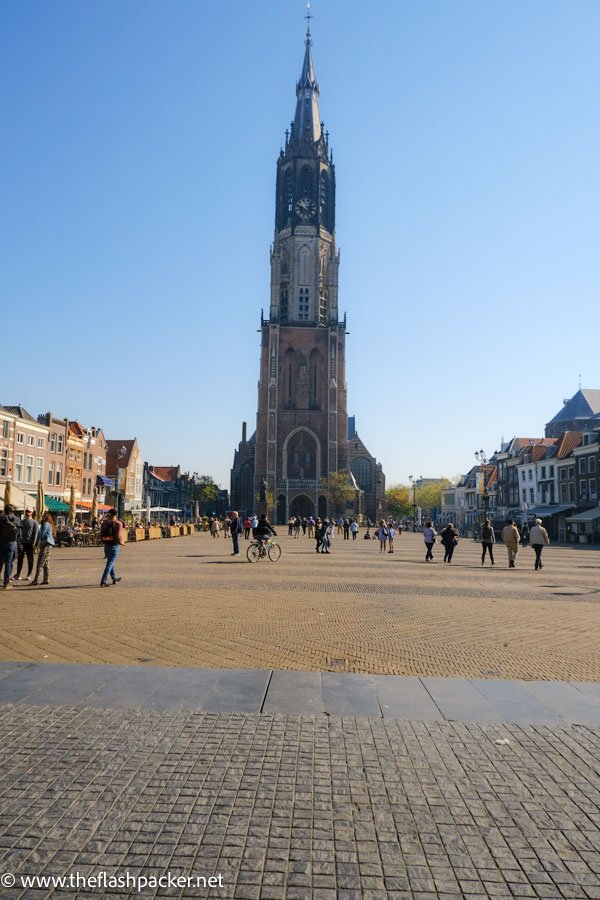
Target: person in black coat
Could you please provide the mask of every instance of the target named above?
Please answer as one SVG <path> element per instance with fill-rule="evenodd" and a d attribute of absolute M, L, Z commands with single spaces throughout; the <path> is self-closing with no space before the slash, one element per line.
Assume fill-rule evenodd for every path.
<path fill-rule="evenodd" d="M 446 525 L 446 526 L 441 533 L 440 540 L 444 547 L 444 562 L 451 563 L 455 547 L 458 541 L 458 534 L 451 522 Z"/>

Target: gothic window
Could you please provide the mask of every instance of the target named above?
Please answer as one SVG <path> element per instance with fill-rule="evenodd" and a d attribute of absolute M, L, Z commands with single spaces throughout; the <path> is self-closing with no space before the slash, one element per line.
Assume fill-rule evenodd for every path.
<path fill-rule="evenodd" d="M 307 197 L 312 196 L 312 172 L 309 166 L 304 166 L 301 173 L 301 192 L 302 196 Z"/>
<path fill-rule="evenodd" d="M 328 191 L 329 188 L 327 172 L 322 172 L 320 178 L 320 187 L 319 200 L 321 216 L 321 220 L 324 225 L 326 217 Z"/>
<path fill-rule="evenodd" d="M 352 462 L 351 466 L 351 470 L 359 486 L 363 491 L 368 492 L 372 490 L 372 466 L 369 460 L 363 457 L 359 457 Z"/>
<path fill-rule="evenodd" d="M 280 289 L 280 321 L 287 321 L 289 312 L 288 305 L 288 283 L 282 283 Z"/>
<path fill-rule="evenodd" d="M 308 287 L 299 289 L 298 317 L 300 321 L 307 321 L 309 317 L 309 306 L 310 292 Z"/>
<path fill-rule="evenodd" d="M 293 388 L 292 364 L 290 363 L 288 367 L 288 400 L 292 400 Z"/>
<path fill-rule="evenodd" d="M 293 177 L 291 168 L 286 170 L 284 177 L 284 199 L 286 211 L 291 214 L 293 207 Z"/>
<path fill-rule="evenodd" d="M 299 251 L 298 258 L 298 281 L 300 285 L 306 285 L 310 284 L 310 262 L 311 258 L 310 254 L 310 250 L 307 246 L 303 246 Z"/>
<path fill-rule="evenodd" d="M 316 454 L 317 450 L 316 443 L 314 436 L 307 431 L 301 430 L 292 436 L 288 442 L 287 451 L 287 477 L 293 479 L 312 479 L 316 478 Z"/>
<path fill-rule="evenodd" d="M 284 247 L 281 251 L 281 275 L 286 277 L 289 273 L 289 266 L 287 249 Z"/>

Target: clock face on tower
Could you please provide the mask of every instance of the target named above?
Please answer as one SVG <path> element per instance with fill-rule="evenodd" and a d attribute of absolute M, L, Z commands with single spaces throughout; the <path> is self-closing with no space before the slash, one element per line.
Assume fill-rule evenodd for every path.
<path fill-rule="evenodd" d="M 316 211 L 316 206 L 313 200 L 308 197 L 303 197 L 296 202 L 295 209 L 296 214 L 303 220 L 308 220 L 313 217 Z"/>

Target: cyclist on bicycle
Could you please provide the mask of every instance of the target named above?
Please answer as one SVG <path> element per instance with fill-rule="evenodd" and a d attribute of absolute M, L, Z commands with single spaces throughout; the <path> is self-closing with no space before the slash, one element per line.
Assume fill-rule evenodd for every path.
<path fill-rule="evenodd" d="M 276 531 L 269 522 L 266 514 L 262 514 L 254 531 L 254 538 L 262 543 L 267 541 L 270 535 L 276 536 Z"/>

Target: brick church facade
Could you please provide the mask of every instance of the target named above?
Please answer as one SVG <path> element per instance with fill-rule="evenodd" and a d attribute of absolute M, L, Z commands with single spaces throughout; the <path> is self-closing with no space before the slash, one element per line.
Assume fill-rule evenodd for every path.
<path fill-rule="evenodd" d="M 349 445 L 345 359 L 346 322 L 338 313 L 338 272 L 340 260 L 335 238 L 335 168 L 319 111 L 319 88 L 313 67 L 311 32 L 307 31 L 302 73 L 297 84 L 295 116 L 277 161 L 275 235 L 271 253 L 270 309 L 268 320 L 261 316 L 261 351 L 256 432 L 247 440 L 245 423 L 231 473 L 231 506 L 244 510 L 256 509 L 261 497 L 266 498 L 270 517 L 282 524 L 291 514 L 323 516 L 344 512 L 374 519 L 382 514 L 385 480 L 380 467 L 361 441 L 359 473 L 351 471 L 351 457 L 356 458 L 357 435 Z M 344 473 L 356 496 L 341 507 L 329 497 L 328 480 L 334 473 Z"/>

